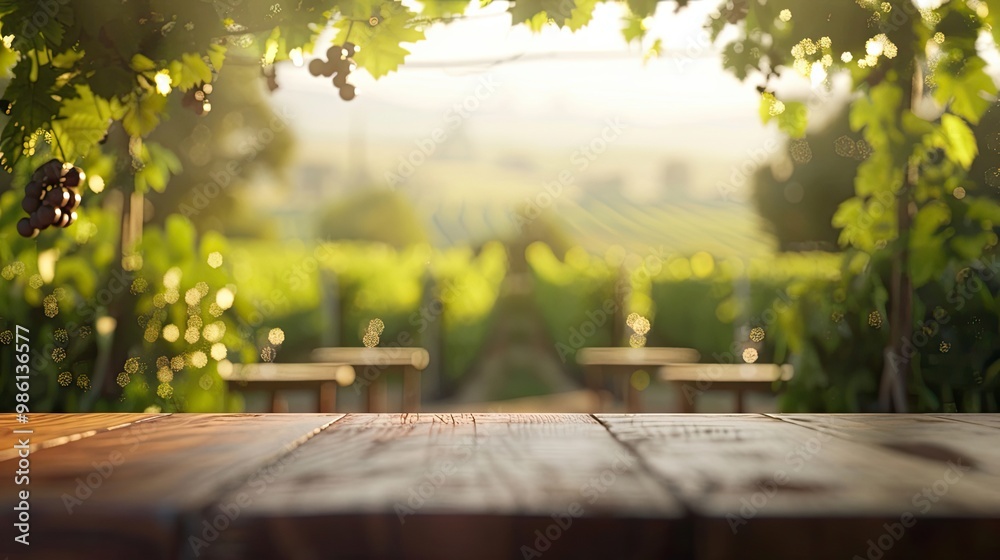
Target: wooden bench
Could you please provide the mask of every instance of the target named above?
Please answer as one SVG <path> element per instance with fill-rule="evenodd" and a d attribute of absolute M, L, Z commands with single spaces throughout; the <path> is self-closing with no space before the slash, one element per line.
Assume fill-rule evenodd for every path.
<path fill-rule="evenodd" d="M 640 412 L 641 407 L 638 392 L 631 382 L 630 377 L 635 370 L 645 367 L 652 368 L 677 363 L 697 362 L 700 358 L 699 351 L 689 348 L 658 347 L 626 348 L 622 347 L 590 347 L 580 349 L 576 356 L 577 362 L 584 367 L 586 386 L 600 395 L 604 395 L 603 386 L 603 374 L 620 375 L 627 412 Z M 600 406 L 604 411 L 604 401 L 602 397 Z"/>
<path fill-rule="evenodd" d="M 40 428 L 34 435 L 12 434 L 4 444 L 41 434 L 45 426 L 59 426 L 60 445 L 33 447 L 30 453 L 30 548 L 12 542 L 20 499 L 14 475 L 21 457 L 5 456 L 0 467 L 11 475 L 0 478 L 0 523 L 9 528 L 4 550 L 13 558 L 61 560 L 356 558 L 475 560 L 614 558 L 764 558 L 775 560 L 810 558 L 999 558 L 1000 547 L 1000 415 L 758 414 L 695 415 L 673 414 L 436 414 L 176 414 L 152 418 L 78 414 L 30 414 L 28 424 L 18 424 L 13 414 L 0 415 L 5 431 Z"/>
<path fill-rule="evenodd" d="M 417 412 L 420 408 L 420 385 L 419 372 L 425 369 L 429 362 L 429 353 L 424 348 L 406 347 L 331 347 L 314 349 L 311 356 L 313 360 L 319 362 L 349 364 L 357 370 L 356 387 L 367 389 L 367 412 L 387 412 L 386 382 L 383 374 L 390 371 L 398 371 L 402 373 L 403 394 L 402 399 L 402 412 Z"/>
<path fill-rule="evenodd" d="M 782 365 L 757 363 L 745 364 L 674 364 L 661 367 L 659 371 L 660 379 L 673 383 L 678 389 L 678 401 L 682 412 L 688 413 L 695 412 L 697 396 L 708 390 L 728 390 L 736 393 L 736 412 L 745 412 L 745 392 L 770 392 L 774 382 L 779 380 L 786 381 L 792 378 L 794 372 L 791 365 Z"/>
<path fill-rule="evenodd" d="M 262 390 L 269 392 L 271 404 L 271 412 L 288 412 L 287 404 L 280 392 L 291 390 L 314 390 L 317 395 L 317 411 L 322 412 L 332 412 L 336 411 L 337 386 L 350 386 L 355 381 L 355 371 L 349 364 L 339 363 L 292 363 L 288 364 L 260 363 L 258 364 L 235 364 L 231 373 L 221 376 L 231 391 Z"/>

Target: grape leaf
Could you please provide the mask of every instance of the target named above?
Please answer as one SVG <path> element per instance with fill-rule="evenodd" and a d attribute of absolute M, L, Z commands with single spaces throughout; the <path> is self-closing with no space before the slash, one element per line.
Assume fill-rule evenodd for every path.
<path fill-rule="evenodd" d="M 159 192 L 163 192 L 171 176 L 180 173 L 182 169 L 181 162 L 173 152 L 158 144 L 151 142 L 144 142 L 141 149 L 139 158 L 143 165 L 135 174 L 134 184 L 136 192 L 143 193 L 150 189 Z"/>
<path fill-rule="evenodd" d="M 137 72 L 146 72 L 156 70 L 156 63 L 144 55 L 137 53 L 131 57 L 130 67 Z"/>
<path fill-rule="evenodd" d="M 985 220 L 991 222 L 995 225 L 1000 225 L 1000 204 L 988 198 L 974 198 L 968 197 L 966 217 L 972 220 Z"/>
<path fill-rule="evenodd" d="M 558 26 L 562 28 L 573 16 L 573 12 L 576 7 L 576 0 L 520 0 L 510 6 L 508 10 L 511 14 L 513 24 L 517 24 L 527 22 L 542 12 Z"/>
<path fill-rule="evenodd" d="M 212 44 L 208 50 L 208 56 L 213 69 L 217 72 L 221 71 L 226 55 L 227 49 L 224 45 Z"/>
<path fill-rule="evenodd" d="M 759 113 L 763 123 L 766 124 L 772 120 L 776 121 L 779 129 L 793 138 L 800 138 L 805 135 L 808 119 L 808 111 L 806 105 L 800 102 L 791 102 L 785 103 L 778 100 L 770 92 L 764 92 L 761 96 L 761 102 L 759 106 Z"/>
<path fill-rule="evenodd" d="M 342 0 L 338 5 L 338 9 L 346 18 L 350 19 L 367 20 L 370 16 L 378 14 L 381 0 Z"/>
<path fill-rule="evenodd" d="M 12 70 L 17 61 L 17 53 L 11 49 L 7 48 L 3 43 L 0 43 L 0 78 L 10 78 Z"/>
<path fill-rule="evenodd" d="M 575 6 L 572 12 L 572 17 L 565 22 L 565 26 L 571 30 L 576 31 L 586 26 L 593 18 L 593 12 L 597 4 L 598 0 L 575 0 Z"/>
<path fill-rule="evenodd" d="M 988 8 L 988 16 L 985 21 L 990 25 L 991 31 L 995 42 L 1000 46 L 1000 18 L 997 16 L 1000 15 L 1000 0 L 984 0 Z"/>
<path fill-rule="evenodd" d="M 201 83 L 210 83 L 213 75 L 208 65 L 198 53 L 185 53 L 180 60 L 176 60 L 171 62 L 168 67 L 171 79 L 171 84 L 182 91 L 187 91 Z"/>
<path fill-rule="evenodd" d="M 858 197 L 853 197 L 846 200 L 839 205 L 832 218 L 832 226 L 842 229 L 839 238 L 839 243 L 843 246 L 858 246 L 863 244 L 864 230 L 857 225 L 859 218 L 864 210 L 864 203 L 862 199 Z"/>
<path fill-rule="evenodd" d="M 645 18 L 654 14 L 659 0 L 627 0 L 626 3 L 632 13 L 641 18 Z"/>
<path fill-rule="evenodd" d="M 896 119 L 902 102 L 902 90 L 894 83 L 887 81 L 871 88 L 868 95 L 855 100 L 850 109 L 849 120 L 851 129 L 855 131 L 863 130 L 865 139 L 872 148 L 877 151 L 889 148 L 891 144 L 898 144 L 903 142 L 904 138 Z"/>
<path fill-rule="evenodd" d="M 965 169 L 969 168 L 978 154 L 978 150 L 975 135 L 962 118 L 946 113 L 941 118 L 941 130 L 946 143 L 946 153 L 949 159 L 960 165 Z"/>
<path fill-rule="evenodd" d="M 167 98 L 152 91 L 148 91 L 140 95 L 133 95 L 126 108 L 122 121 L 125 130 L 130 136 L 142 137 L 150 133 L 160 123 L 160 116 L 164 110 Z"/>
<path fill-rule="evenodd" d="M 948 262 L 947 254 L 943 249 L 944 243 L 948 236 L 939 230 L 951 222 L 951 213 L 947 205 L 940 202 L 933 202 L 923 206 L 914 217 L 910 235 L 910 248 L 912 257 L 909 261 L 910 274 L 914 287 L 922 286 L 935 277 L 944 269 Z"/>
<path fill-rule="evenodd" d="M 415 14 L 397 2 L 385 2 L 381 7 L 379 21 L 373 26 L 366 22 L 352 22 L 346 19 L 339 20 L 335 25 L 339 30 L 334 43 L 341 44 L 349 40 L 362 48 L 353 57 L 358 66 L 365 69 L 376 79 L 396 70 L 404 61 L 409 52 L 400 43 L 411 43 L 423 40 L 425 36 L 422 29 L 413 28 L 409 25 Z"/>
<path fill-rule="evenodd" d="M 624 24 L 622 30 L 622 34 L 626 41 L 630 43 L 638 38 L 640 41 L 646 32 L 645 24 L 643 22 L 643 18 L 638 17 L 633 14 L 628 14 L 623 18 Z"/>
<path fill-rule="evenodd" d="M 997 87 L 990 75 L 985 70 L 986 64 L 984 60 L 976 55 L 962 60 L 960 66 L 957 71 L 953 73 L 946 70 L 950 65 L 939 64 L 935 73 L 936 88 L 934 92 L 934 98 L 943 105 L 949 105 L 950 111 L 955 114 L 964 118 L 972 124 L 977 124 L 983 114 L 993 103 L 992 99 L 997 93 Z"/>
<path fill-rule="evenodd" d="M 663 47 L 661 38 L 656 38 L 653 43 L 650 47 L 643 55 L 643 59 L 644 63 L 648 63 L 652 59 L 658 57 L 662 55 Z"/>
<path fill-rule="evenodd" d="M 874 153 L 859 166 L 854 181 L 856 195 L 867 196 L 883 191 L 894 192 L 902 185 L 904 177 L 903 169 L 896 164 L 890 153 L 883 151 Z"/>
<path fill-rule="evenodd" d="M 950 239 L 950 246 L 960 258 L 970 261 L 981 258 L 990 241 L 992 232 L 980 232 L 973 235 L 956 236 Z"/>
<path fill-rule="evenodd" d="M 52 121 L 52 128 L 59 141 L 59 145 L 64 153 L 67 161 L 72 162 L 85 156 L 106 134 L 112 113 L 111 106 L 108 101 L 94 96 L 89 87 L 85 85 L 78 85 L 75 89 L 77 96 L 63 101 L 58 118 Z"/>
<path fill-rule="evenodd" d="M 470 4 L 471 0 L 421 0 L 422 8 L 421 15 L 425 17 L 436 17 L 458 15 L 463 14 Z"/>
<path fill-rule="evenodd" d="M 17 121 L 30 132 L 40 128 L 49 121 L 52 116 L 58 112 L 58 102 L 53 99 L 52 95 L 56 93 L 55 88 L 56 80 L 60 71 L 49 66 L 38 66 L 32 78 L 32 60 L 26 57 L 14 68 L 15 79 L 11 81 L 4 93 L 4 98 L 15 101 L 9 118 L 13 121 Z"/>
<path fill-rule="evenodd" d="M 25 56 L 14 68 L 14 79 L 8 84 L 3 97 L 14 102 L 11 108 L 11 112 L 3 131 L 0 149 L 4 157 L 4 164 L 9 170 L 20 158 L 24 149 L 22 144 L 26 136 L 46 126 L 58 113 L 60 109 L 59 102 L 54 99 L 52 95 L 66 93 L 64 88 L 56 88 L 56 81 L 62 71 L 47 65 L 37 66 L 37 70 L 33 72 L 35 67 L 32 58 Z"/>
<path fill-rule="evenodd" d="M 41 38 L 48 47 L 61 52 L 60 46 L 65 35 L 66 27 L 73 25 L 74 19 L 73 6 L 68 1 L 27 2 L 20 0 L 0 0 L 0 10 L 5 26 L 14 32 L 15 38 L 14 50 L 25 51 L 32 47 L 35 38 Z"/>

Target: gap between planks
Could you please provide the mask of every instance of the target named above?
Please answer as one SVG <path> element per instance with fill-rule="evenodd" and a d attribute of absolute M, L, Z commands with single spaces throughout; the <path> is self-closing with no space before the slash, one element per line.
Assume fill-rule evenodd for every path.
<path fill-rule="evenodd" d="M 603 427 L 606 433 L 620 446 L 635 457 L 640 468 L 651 478 L 668 494 L 673 497 L 683 510 L 685 519 L 690 519 L 696 514 L 693 507 L 684 496 L 680 489 L 667 477 L 658 472 L 649 462 L 643 453 L 635 446 L 619 438 L 600 417 L 610 417 L 635 416 L 631 414 L 598 414 L 593 413 L 589 415 Z"/>

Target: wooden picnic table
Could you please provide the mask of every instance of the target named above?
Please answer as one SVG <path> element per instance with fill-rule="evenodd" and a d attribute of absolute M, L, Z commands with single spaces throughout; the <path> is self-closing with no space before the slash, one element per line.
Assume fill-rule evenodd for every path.
<path fill-rule="evenodd" d="M 735 392 L 737 413 L 745 412 L 745 393 L 750 392 L 770 392 L 775 381 L 786 381 L 791 379 L 795 371 L 790 364 L 739 363 L 737 364 L 676 364 L 660 367 L 659 374 L 661 379 L 675 384 L 678 390 L 678 401 L 682 412 L 695 413 L 697 396 L 708 390 L 726 390 Z"/>
<path fill-rule="evenodd" d="M 220 375 L 230 390 L 240 391 L 251 390 L 263 390 L 269 393 L 271 405 L 271 412 L 288 412 L 288 406 L 280 393 L 291 390 L 313 390 L 317 396 L 317 412 L 336 412 L 337 386 L 350 386 L 354 381 L 356 376 L 353 366 L 341 363 L 260 363 L 258 364 L 235 364 L 231 372 Z"/>
<path fill-rule="evenodd" d="M 971 415 L 395 414 L 198 414 L 142 415 L 32 414 L 25 425 L 5 414 L 2 449 L 12 449 L 22 437 L 11 429 L 34 429 L 27 447 L 31 486 L 14 486 L 19 457 L 0 457 L 0 521 L 6 528 L 0 556 L 41 560 L 307 559 L 336 558 L 466 559 L 553 558 L 646 559 L 797 558 L 998 558 L 1000 549 L 1000 415 Z M 29 488 L 30 547 L 13 542 L 20 489 Z"/>
<path fill-rule="evenodd" d="M 329 347 L 315 349 L 311 355 L 313 361 L 318 362 L 347 364 L 354 367 L 357 375 L 355 383 L 367 390 L 368 412 L 387 412 L 387 389 L 385 374 L 396 370 L 402 373 L 402 412 L 416 412 L 420 410 L 421 391 L 419 373 L 429 365 L 429 354 L 426 349 L 414 347 Z"/>
<path fill-rule="evenodd" d="M 586 386 L 600 395 L 604 395 L 603 386 L 603 378 L 605 374 L 618 376 L 627 412 L 641 412 L 639 392 L 631 382 L 630 377 L 636 370 L 643 368 L 657 368 L 668 364 L 697 362 L 700 358 L 700 353 L 696 349 L 669 347 L 643 347 L 639 348 L 623 347 L 587 347 L 579 350 L 576 355 L 577 362 L 584 367 Z M 601 408 L 604 410 L 603 398 Z"/>

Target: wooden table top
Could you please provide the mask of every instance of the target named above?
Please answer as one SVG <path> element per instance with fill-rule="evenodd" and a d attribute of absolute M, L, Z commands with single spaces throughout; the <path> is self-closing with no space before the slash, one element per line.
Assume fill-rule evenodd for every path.
<path fill-rule="evenodd" d="M 32 414 L 27 425 L 2 414 L 4 452 L 28 436 L 30 486 L 14 486 L 19 458 L 10 453 L 0 456 L 0 521 L 6 528 L 0 557 L 41 559 L 472 558 L 875 558 L 997 558 L 1000 544 L 1000 415 L 358 414 L 66 414 Z M 19 490 L 30 489 L 30 547 L 12 541 Z M 31 435 L 12 434 L 12 429 L 33 429 Z"/>
<path fill-rule="evenodd" d="M 327 362 L 348 364 L 354 366 L 411 366 L 419 370 L 425 369 L 429 363 L 429 354 L 426 349 L 415 347 L 325 347 L 312 350 L 311 359 L 317 362 Z"/>
<path fill-rule="evenodd" d="M 700 359 L 700 353 L 696 350 L 691 348 L 669 347 L 642 347 L 638 348 L 624 347 L 586 347 L 579 350 L 576 355 L 577 362 L 582 365 L 601 365 L 644 366 L 661 366 L 666 364 L 696 362 Z"/>
<path fill-rule="evenodd" d="M 659 371 L 660 378 L 666 381 L 680 382 L 729 383 L 770 383 L 780 379 L 784 381 L 791 379 L 794 373 L 793 367 L 787 363 L 782 365 L 763 363 L 738 363 L 736 364 L 673 364 L 661 367 Z"/>
<path fill-rule="evenodd" d="M 353 367 L 347 364 L 341 363 L 257 363 L 253 364 L 234 364 L 232 371 L 227 374 L 220 374 L 223 380 L 236 383 L 261 384 L 275 383 L 279 384 L 301 382 L 317 382 L 334 381 L 341 385 L 350 385 L 354 381 L 356 373 Z"/>

